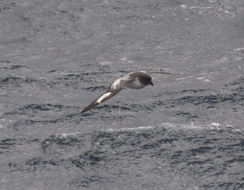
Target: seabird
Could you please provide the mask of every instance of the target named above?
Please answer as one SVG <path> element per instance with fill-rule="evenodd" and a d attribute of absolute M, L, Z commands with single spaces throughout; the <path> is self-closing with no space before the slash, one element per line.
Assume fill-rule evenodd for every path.
<path fill-rule="evenodd" d="M 83 113 L 95 107 L 106 100 L 114 96 L 118 93 L 125 87 L 133 89 L 138 89 L 143 88 L 148 85 L 153 85 L 152 81 L 152 77 L 149 75 L 153 73 L 166 74 L 172 74 L 172 73 L 161 71 L 152 71 L 146 70 L 148 71 L 131 72 L 114 81 L 108 88 L 108 90 L 92 102 L 81 111 L 81 113 Z"/>

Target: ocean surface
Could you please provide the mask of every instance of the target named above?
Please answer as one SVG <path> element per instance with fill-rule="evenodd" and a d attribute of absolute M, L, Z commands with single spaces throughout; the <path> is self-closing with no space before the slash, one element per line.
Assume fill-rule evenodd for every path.
<path fill-rule="evenodd" d="M 0 0 L 0 190 L 206 190 L 244 190 L 244 5 L 243 0 L 41 0 Z M 116 96 L 84 114 L 79 113 L 85 106 L 104 92 L 111 82 L 131 71 L 139 71 L 146 69 L 159 69 L 174 73 L 173 75 L 153 75 L 154 86 L 148 86 L 139 90 L 125 89 Z"/>

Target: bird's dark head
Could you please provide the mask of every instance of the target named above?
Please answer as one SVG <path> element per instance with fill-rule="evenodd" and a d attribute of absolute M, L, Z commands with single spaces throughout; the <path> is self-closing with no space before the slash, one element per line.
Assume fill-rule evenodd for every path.
<path fill-rule="evenodd" d="M 145 84 L 146 85 L 152 85 L 153 87 L 153 84 L 151 76 L 144 74 L 146 75 L 142 75 L 140 78 L 141 83 Z"/>

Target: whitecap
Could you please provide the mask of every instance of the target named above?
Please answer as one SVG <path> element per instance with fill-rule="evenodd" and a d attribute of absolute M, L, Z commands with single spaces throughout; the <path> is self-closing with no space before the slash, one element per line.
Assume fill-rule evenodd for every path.
<path fill-rule="evenodd" d="M 106 65 L 111 65 L 113 63 L 109 61 L 104 61 L 100 62 L 97 64 L 105 66 Z"/>
<path fill-rule="evenodd" d="M 141 126 L 137 127 L 124 128 L 116 129 L 113 128 L 105 129 L 104 128 L 103 132 L 120 132 L 135 131 L 140 131 L 147 130 L 151 130 L 155 128 L 155 126 Z"/>

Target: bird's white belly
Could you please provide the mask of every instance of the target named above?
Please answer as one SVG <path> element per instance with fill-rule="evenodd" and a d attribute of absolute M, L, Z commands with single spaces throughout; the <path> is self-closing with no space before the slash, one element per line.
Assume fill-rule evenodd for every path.
<path fill-rule="evenodd" d="M 145 85 L 141 83 L 137 80 L 136 80 L 129 82 L 125 85 L 127 88 L 138 89 L 145 87 L 147 85 Z"/>

